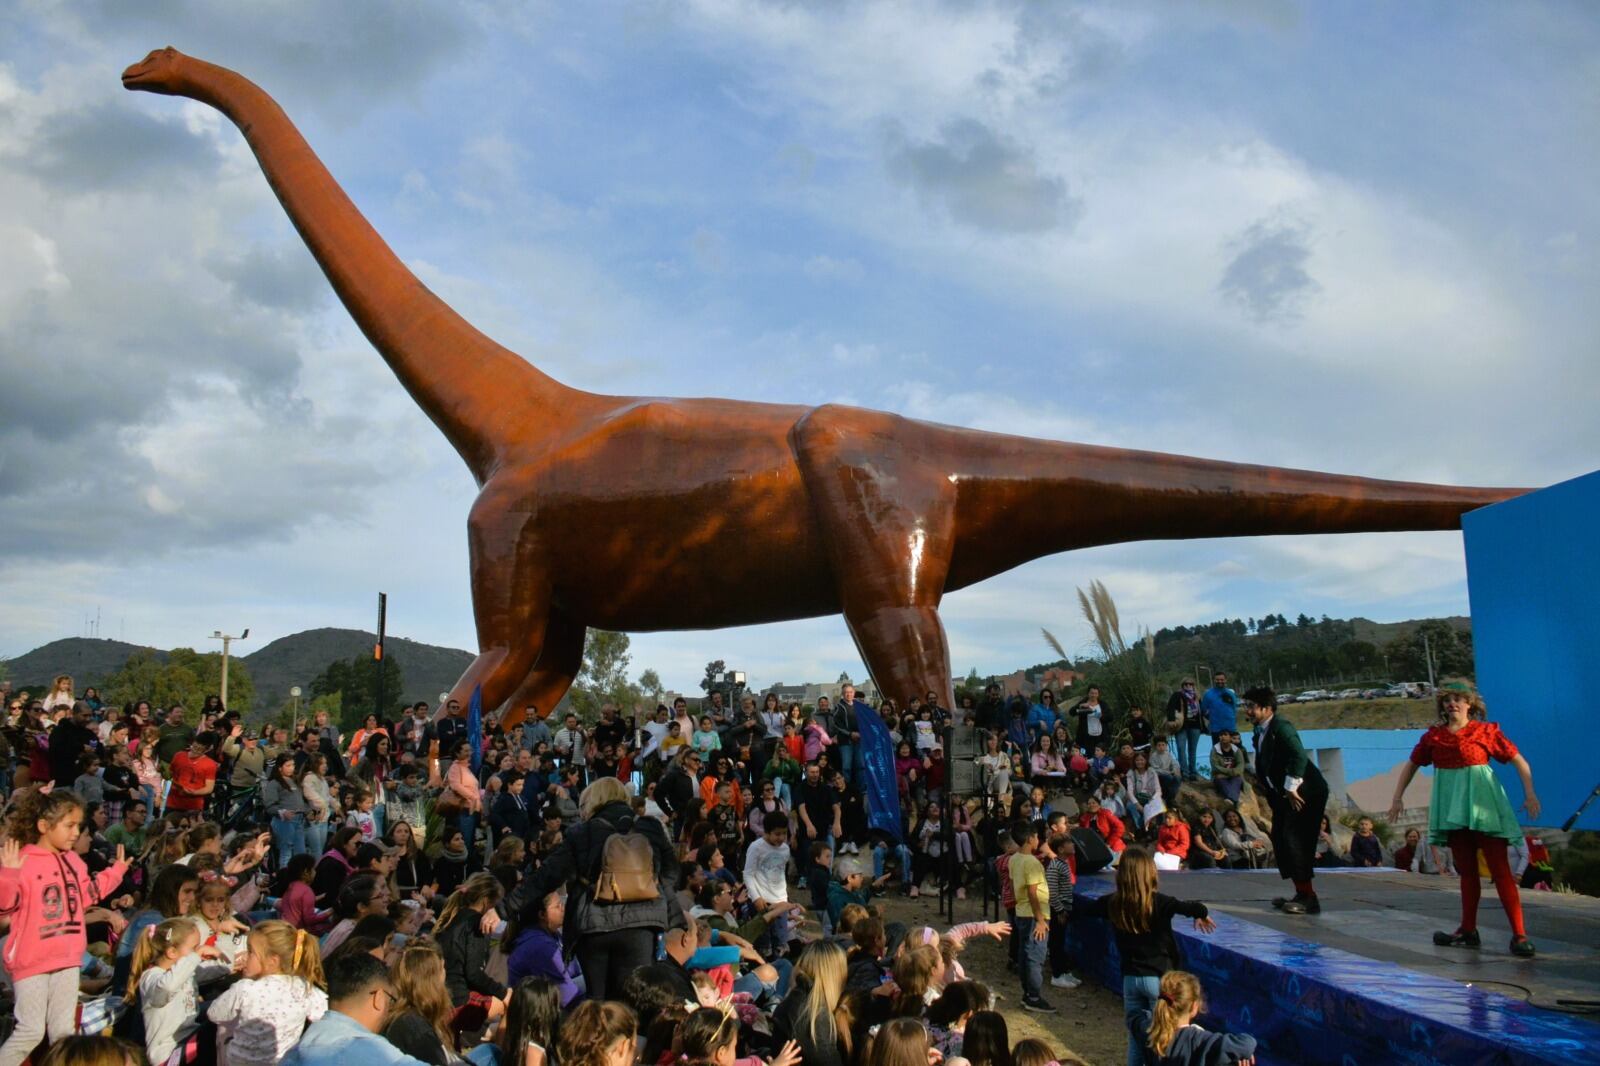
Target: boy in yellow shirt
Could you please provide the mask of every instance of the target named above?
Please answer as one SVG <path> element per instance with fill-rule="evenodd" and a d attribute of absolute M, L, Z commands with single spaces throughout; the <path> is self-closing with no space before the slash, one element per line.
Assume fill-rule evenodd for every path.
<path fill-rule="evenodd" d="M 1036 854 L 1039 843 L 1039 833 L 1032 823 L 1018 822 L 1010 832 L 1018 847 L 1010 862 L 1008 870 L 1016 901 L 1017 915 L 1012 932 L 1019 942 L 1023 1008 L 1032 1012 L 1052 1014 L 1058 1011 L 1042 997 L 1044 963 L 1047 957 L 1050 928 L 1049 891 L 1044 868 Z"/>

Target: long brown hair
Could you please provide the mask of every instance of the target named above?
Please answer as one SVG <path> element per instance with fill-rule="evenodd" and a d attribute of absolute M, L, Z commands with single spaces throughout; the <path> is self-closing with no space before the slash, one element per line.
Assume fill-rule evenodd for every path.
<path fill-rule="evenodd" d="M 607 1051 L 619 1040 L 636 1037 L 637 1019 L 631 1008 L 617 1002 L 586 1000 L 577 1006 L 563 1024 L 558 1039 L 555 1060 L 563 1066 L 603 1066 Z"/>
<path fill-rule="evenodd" d="M 927 1031 L 921 1022 L 914 1018 L 900 1017 L 885 1022 L 871 1042 L 864 1066 L 927 1066 L 929 1041 Z"/>
<path fill-rule="evenodd" d="M 1158 1057 L 1165 1055 L 1179 1029 L 1186 1023 L 1191 1010 L 1204 1001 L 1201 984 L 1194 975 L 1178 970 L 1167 971 L 1160 980 L 1159 997 L 1152 1010 L 1152 1019 L 1148 1035 L 1148 1044 Z"/>
<path fill-rule="evenodd" d="M 934 974 L 942 967 L 942 959 L 937 948 L 928 944 L 920 944 L 901 952 L 892 965 L 892 973 L 897 989 L 891 999 L 890 1010 L 891 1016 L 921 1018 L 925 1008 L 924 995 L 932 985 Z"/>
<path fill-rule="evenodd" d="M 431 943 L 415 943 L 406 946 L 390 972 L 396 995 L 385 1016 L 384 1028 L 405 1013 L 416 1013 L 428 1023 L 446 1048 L 454 1048 L 454 1037 L 449 1029 L 453 1006 L 446 984 L 444 959 L 439 949 Z"/>
<path fill-rule="evenodd" d="M 1124 933 L 1134 934 L 1147 933 L 1150 929 L 1158 883 L 1157 869 L 1149 851 L 1141 847 L 1128 847 L 1123 853 L 1117 868 L 1115 889 L 1107 901 L 1107 914 L 1113 926 Z"/>
<path fill-rule="evenodd" d="M 473 907 L 480 902 L 492 906 L 499 903 L 504 894 L 504 886 L 493 873 L 481 872 L 473 875 L 451 894 L 437 918 L 436 929 L 441 932 L 449 927 L 462 911 Z"/>

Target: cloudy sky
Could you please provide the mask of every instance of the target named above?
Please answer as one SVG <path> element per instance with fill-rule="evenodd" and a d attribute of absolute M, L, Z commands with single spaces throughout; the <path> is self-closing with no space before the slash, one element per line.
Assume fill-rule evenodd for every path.
<path fill-rule="evenodd" d="M 465 467 L 357 332 L 291 229 L 234 127 L 198 103 L 122 91 L 121 68 L 164 44 L 241 71 L 277 97 L 366 214 L 418 274 L 484 330 L 569 385 L 598 391 L 860 405 L 989 430 L 1405 479 L 1539 486 L 1593 470 L 1600 454 L 1600 183 L 1600 18 L 1590 4 L 1297 5 L 1258 0 L 1171 5 L 905 1 L 874 4 L 643 0 L 600 4 L 25 1 L 0 10 L 0 656 L 74 634 L 99 610 L 102 635 L 163 646 L 200 644 L 213 629 L 252 627 L 251 646 L 309 626 L 371 627 L 379 588 L 389 592 L 392 633 L 472 648 L 464 524 L 475 488 Z M 1129 619 L 1155 626 L 1278 611 L 1398 619 L 1467 609 L 1460 535 L 1420 533 L 1124 545 L 1041 560 L 945 600 L 955 669 L 989 672 L 1048 659 L 1040 625 L 1081 647 L 1073 588 L 1102 578 Z M 861 673 L 841 620 L 635 637 L 635 664 L 691 687 L 709 658 L 725 658 L 764 683 Z"/>

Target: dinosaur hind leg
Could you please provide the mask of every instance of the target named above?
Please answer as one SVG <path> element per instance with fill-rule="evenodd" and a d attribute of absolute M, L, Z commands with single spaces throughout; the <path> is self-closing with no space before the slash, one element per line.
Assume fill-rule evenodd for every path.
<path fill-rule="evenodd" d="M 954 490 L 952 484 L 896 438 L 894 416 L 825 406 L 809 412 L 791 431 L 791 441 L 830 556 L 848 627 L 881 693 L 903 704 L 911 696 L 935 690 L 947 707 L 952 696 L 947 639 L 937 611 L 949 567 L 954 531 Z"/>
<path fill-rule="evenodd" d="M 536 665 L 513 693 L 506 705 L 506 712 L 501 721 L 502 727 L 508 730 L 525 720 L 530 709 L 534 709 L 540 719 L 548 717 L 569 689 L 581 666 L 586 628 L 583 624 L 572 620 L 557 608 L 551 613 Z"/>

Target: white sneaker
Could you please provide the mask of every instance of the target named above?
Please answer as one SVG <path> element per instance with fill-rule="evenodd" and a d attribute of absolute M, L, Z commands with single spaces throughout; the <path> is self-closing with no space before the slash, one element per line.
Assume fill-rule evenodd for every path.
<path fill-rule="evenodd" d="M 1081 985 L 1081 981 L 1069 974 L 1052 977 L 1050 984 L 1054 987 L 1069 989 L 1077 988 Z"/>

